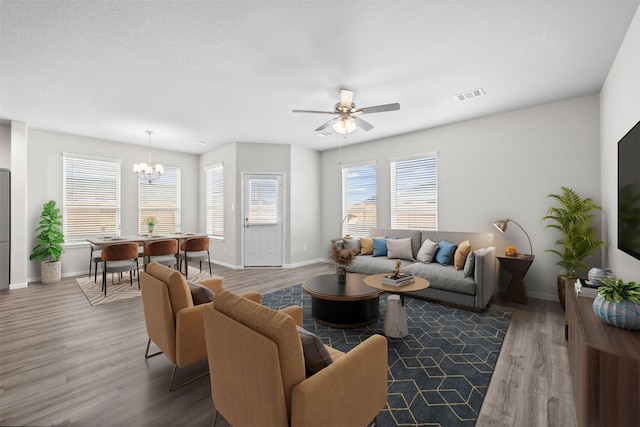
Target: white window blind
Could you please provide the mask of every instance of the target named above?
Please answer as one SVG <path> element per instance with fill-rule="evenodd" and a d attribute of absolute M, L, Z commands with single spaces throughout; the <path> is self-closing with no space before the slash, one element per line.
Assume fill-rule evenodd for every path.
<path fill-rule="evenodd" d="M 278 224 L 278 192 L 279 190 L 278 179 L 274 178 L 254 178 L 249 181 L 250 194 L 249 192 L 249 223 L 254 224 Z"/>
<path fill-rule="evenodd" d="M 376 163 L 368 164 L 342 168 L 342 216 L 341 221 L 349 214 L 353 215 L 358 219 L 351 221 L 345 221 L 342 228 L 343 234 L 350 234 L 355 237 L 364 237 L 368 235 L 370 228 L 376 227 L 377 223 L 376 188 Z"/>
<path fill-rule="evenodd" d="M 274 224 L 278 223 L 278 208 L 277 203 L 278 199 L 279 183 L 277 178 L 255 178 L 250 180 L 250 203 L 248 216 L 250 224 Z"/>
<path fill-rule="evenodd" d="M 206 230 L 207 234 L 215 238 L 224 239 L 224 189 L 223 164 L 217 164 L 206 169 Z"/>
<path fill-rule="evenodd" d="M 148 232 L 145 219 L 150 216 L 155 216 L 157 220 L 154 229 L 155 234 L 170 233 L 178 231 L 180 223 L 180 176 L 181 178 L 180 168 L 171 166 L 164 166 L 164 173 L 150 184 L 140 174 L 139 179 L 139 233 L 143 234 Z"/>
<path fill-rule="evenodd" d="M 104 234 L 114 235 L 120 233 L 120 172 L 121 166 L 119 160 L 103 159 L 64 153 L 63 158 L 63 231 L 66 242 L 75 242 L 86 241 L 87 238 Z"/>
<path fill-rule="evenodd" d="M 421 157 L 404 160 L 392 161 L 390 166 L 391 174 L 391 222 L 392 228 L 413 229 L 437 229 L 437 154 L 432 154 Z"/>

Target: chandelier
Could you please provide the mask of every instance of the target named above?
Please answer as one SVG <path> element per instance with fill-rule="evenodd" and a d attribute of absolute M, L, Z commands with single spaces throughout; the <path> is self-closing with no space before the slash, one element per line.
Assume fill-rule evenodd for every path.
<path fill-rule="evenodd" d="M 149 153 L 148 163 L 138 163 L 134 164 L 134 172 L 135 172 L 150 184 L 164 173 L 164 169 L 161 164 L 157 164 L 153 165 L 151 162 L 151 158 Z M 147 130 L 146 132 L 149 136 L 149 151 L 151 147 L 151 136 L 153 133 L 153 131 Z"/>

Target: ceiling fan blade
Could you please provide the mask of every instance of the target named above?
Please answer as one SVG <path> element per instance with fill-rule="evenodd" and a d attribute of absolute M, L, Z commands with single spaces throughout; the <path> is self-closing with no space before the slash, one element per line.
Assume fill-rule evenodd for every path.
<path fill-rule="evenodd" d="M 353 100 L 353 92 L 347 89 L 340 89 L 339 93 L 340 95 L 340 106 L 342 107 L 346 107 L 347 109 L 351 109 Z"/>
<path fill-rule="evenodd" d="M 357 116 L 352 116 L 355 121 L 358 127 L 364 130 L 364 131 L 368 131 L 374 128 L 374 126 L 373 125 Z"/>
<path fill-rule="evenodd" d="M 329 114 L 336 114 L 335 110 L 330 112 L 328 111 L 307 110 L 292 110 L 292 112 L 297 113 L 310 113 Z"/>
<path fill-rule="evenodd" d="M 338 117 L 336 117 L 326 122 L 316 129 L 315 128 L 315 132 L 319 132 L 325 129 L 335 122 L 340 118 Z"/>
<path fill-rule="evenodd" d="M 354 112 L 364 114 L 383 112 L 388 111 L 395 111 L 400 109 L 400 103 L 391 103 L 393 104 L 388 104 L 369 107 L 359 108 Z"/>

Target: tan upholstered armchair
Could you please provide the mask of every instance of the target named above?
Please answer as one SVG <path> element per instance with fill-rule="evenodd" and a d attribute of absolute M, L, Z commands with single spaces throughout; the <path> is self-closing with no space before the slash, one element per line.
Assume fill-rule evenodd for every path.
<path fill-rule="evenodd" d="M 207 354 L 204 334 L 203 313 L 203 308 L 213 303 L 194 305 L 189 286 L 180 272 L 155 262 L 151 262 L 147 266 L 146 272 L 140 272 L 141 291 L 146 327 L 149 338 L 145 354 L 145 358 L 151 357 L 163 353 L 174 365 L 169 386 L 171 391 L 204 376 L 207 372 L 174 387 L 175 374 L 177 367 L 183 368 L 206 358 Z M 215 292 L 223 287 L 222 279 L 208 279 L 200 283 Z M 249 293 L 242 296 L 260 303 L 260 293 Z M 151 340 L 160 349 L 159 353 L 149 355 Z"/>
<path fill-rule="evenodd" d="M 204 314 L 212 396 L 216 410 L 214 425 L 219 411 L 233 427 L 274 426 L 290 427 L 364 426 L 374 420 L 387 401 L 387 339 L 379 334 L 370 337 L 346 354 L 326 346 L 333 362 L 307 379 L 302 345 L 296 325 L 302 325 L 302 309 L 297 305 L 282 311 L 276 311 L 240 297 L 229 291 L 222 289 L 216 292 L 215 304 L 205 307 Z"/>

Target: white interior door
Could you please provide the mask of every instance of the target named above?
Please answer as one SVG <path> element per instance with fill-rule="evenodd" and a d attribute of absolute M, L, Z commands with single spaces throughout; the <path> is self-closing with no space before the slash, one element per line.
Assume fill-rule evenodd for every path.
<path fill-rule="evenodd" d="M 244 267 L 267 267 L 282 266 L 282 175 L 276 174 L 255 175 L 245 175 L 244 184 Z"/>

